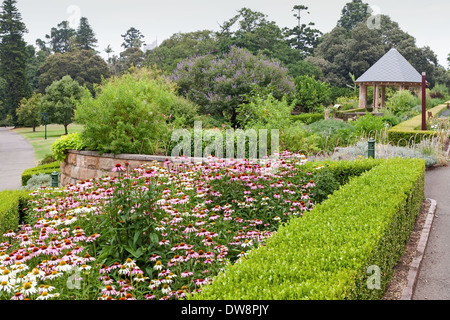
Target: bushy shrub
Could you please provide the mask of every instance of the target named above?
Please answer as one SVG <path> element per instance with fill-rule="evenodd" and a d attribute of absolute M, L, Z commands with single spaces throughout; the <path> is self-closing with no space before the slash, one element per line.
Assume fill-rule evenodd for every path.
<path fill-rule="evenodd" d="M 121 153 L 140 154 L 159 154 L 164 150 L 164 146 L 170 138 L 171 131 L 174 127 L 192 124 L 197 113 L 197 106 L 181 97 L 177 96 L 174 90 L 174 85 L 164 78 L 160 76 L 126 74 L 121 77 L 113 78 L 103 83 L 95 98 L 85 98 L 77 105 L 76 118 L 79 123 L 84 124 L 82 137 L 87 149 L 107 153 L 117 154 Z"/>
<path fill-rule="evenodd" d="M 80 132 L 76 132 L 68 135 L 64 135 L 59 138 L 51 145 L 51 149 L 53 153 L 54 158 L 58 161 L 64 161 L 66 157 L 68 150 L 83 150 L 86 145 Z"/>
<path fill-rule="evenodd" d="M 255 56 L 245 49 L 233 47 L 222 58 L 211 55 L 190 58 L 180 62 L 171 77 L 179 86 L 179 93 L 202 107 L 202 113 L 223 116 L 235 126 L 237 115 L 236 108 L 244 102 L 245 96 L 252 92 L 256 87 L 264 88 L 270 86 L 272 95 L 277 99 L 281 99 L 283 95 L 293 93 L 295 89 L 295 85 L 288 74 L 288 70 L 275 61 L 269 60 L 263 56 Z"/>
<path fill-rule="evenodd" d="M 381 117 L 375 116 L 371 114 L 367 114 L 364 116 L 359 117 L 356 121 L 351 122 L 351 123 L 355 129 L 354 134 L 360 136 L 365 135 L 363 136 L 374 137 L 378 133 L 383 132 L 386 128 L 386 124 Z"/>
<path fill-rule="evenodd" d="M 51 187 L 52 179 L 51 175 L 47 173 L 39 173 L 41 174 L 36 174 L 31 177 L 27 182 L 26 186 L 22 187 L 23 191 L 24 190 L 30 191 L 35 190 L 41 187 Z"/>
<path fill-rule="evenodd" d="M 328 119 L 326 120 L 319 121 L 307 126 L 308 130 L 313 133 L 318 137 L 318 144 L 320 149 L 327 152 L 333 151 L 338 146 L 346 145 L 353 135 L 354 133 L 354 128 L 351 124 L 335 119 Z"/>
<path fill-rule="evenodd" d="M 53 171 L 60 172 L 60 161 L 56 161 L 54 162 L 27 169 L 23 172 L 21 177 L 22 181 L 22 186 L 26 186 L 29 180 L 33 175 L 37 175 L 42 173 L 45 174 L 51 174 Z"/>
<path fill-rule="evenodd" d="M 324 120 L 324 114 L 322 113 L 301 113 L 303 114 L 296 115 L 292 115 L 291 118 L 293 122 L 299 121 L 307 125 L 311 124 L 318 121 Z"/>
<path fill-rule="evenodd" d="M 316 80 L 314 76 L 300 76 L 295 79 L 296 93 L 295 97 L 297 101 L 297 105 L 301 107 L 302 112 L 323 112 L 324 107 L 328 105 L 331 101 L 330 96 L 331 92 L 330 85 L 327 83 Z"/>
<path fill-rule="evenodd" d="M 419 99 L 413 95 L 410 91 L 406 90 L 402 90 L 397 92 L 387 101 L 386 105 L 387 109 L 397 115 L 411 110 L 412 108 L 420 103 Z"/>

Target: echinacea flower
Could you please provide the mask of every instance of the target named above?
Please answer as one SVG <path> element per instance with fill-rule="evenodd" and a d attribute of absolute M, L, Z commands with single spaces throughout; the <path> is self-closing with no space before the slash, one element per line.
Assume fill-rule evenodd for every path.
<path fill-rule="evenodd" d="M 114 172 L 122 172 L 126 171 L 126 168 L 124 167 L 120 164 L 116 164 L 114 168 L 111 170 Z"/>

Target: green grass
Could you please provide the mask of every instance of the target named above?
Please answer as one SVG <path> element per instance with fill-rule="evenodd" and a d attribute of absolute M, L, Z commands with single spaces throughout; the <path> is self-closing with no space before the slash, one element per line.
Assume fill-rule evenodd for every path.
<path fill-rule="evenodd" d="M 36 132 L 33 132 L 32 128 L 19 128 L 12 130 L 15 132 L 22 135 L 26 139 L 28 140 L 33 147 L 35 152 L 35 159 L 37 163 L 43 159 L 47 155 L 52 153 L 50 148 L 53 142 L 63 135 L 65 134 L 64 127 L 65 126 L 52 124 L 47 126 L 47 139 L 45 139 L 45 126 L 41 126 L 36 128 Z M 68 132 L 73 133 L 81 131 L 83 126 L 75 124 L 68 125 Z"/>

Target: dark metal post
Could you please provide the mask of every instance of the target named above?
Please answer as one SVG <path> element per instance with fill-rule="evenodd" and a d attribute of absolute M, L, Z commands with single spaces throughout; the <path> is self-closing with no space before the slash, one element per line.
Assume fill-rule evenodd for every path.
<path fill-rule="evenodd" d="M 368 158 L 375 158 L 375 140 L 372 138 L 370 138 L 368 142 Z"/>
<path fill-rule="evenodd" d="M 58 187 L 59 181 L 58 183 L 59 178 L 59 174 L 55 171 L 54 170 L 51 174 L 52 182 L 52 186 L 53 188 Z"/>
<path fill-rule="evenodd" d="M 424 71 L 422 74 L 422 130 L 425 131 L 426 129 L 426 74 Z"/>

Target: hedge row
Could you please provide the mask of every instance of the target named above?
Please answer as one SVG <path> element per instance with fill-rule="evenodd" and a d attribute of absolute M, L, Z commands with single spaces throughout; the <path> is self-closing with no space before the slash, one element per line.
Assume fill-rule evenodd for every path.
<path fill-rule="evenodd" d="M 0 240 L 3 234 L 7 232 L 9 229 L 16 230 L 19 224 L 23 219 L 23 210 L 25 207 L 29 198 L 28 192 L 26 191 L 16 190 L 12 191 L 9 190 L 5 191 L 0 191 Z"/>
<path fill-rule="evenodd" d="M 421 130 L 422 120 L 422 114 L 414 117 L 397 125 L 389 130 L 388 131 L 388 139 L 392 145 L 406 146 L 410 144 L 416 144 L 420 143 L 424 139 L 436 136 L 438 132 L 429 130 L 423 131 Z M 447 107 L 446 103 L 435 107 L 431 109 L 427 110 L 427 118 L 428 116 L 428 112 L 432 112 L 433 117 L 438 117 Z"/>
<path fill-rule="evenodd" d="M 51 174 L 53 171 L 60 172 L 60 163 L 61 162 L 57 161 L 55 162 L 38 166 L 33 168 L 27 169 L 23 172 L 21 177 L 22 181 L 22 186 L 26 186 L 28 181 L 33 175 L 37 175 L 42 173 L 47 174 Z"/>
<path fill-rule="evenodd" d="M 395 159 L 366 162 L 367 166 L 373 165 L 372 169 L 364 172 L 360 177 L 349 177 L 350 182 L 341 188 L 307 215 L 294 219 L 279 228 L 278 232 L 263 245 L 251 251 L 247 258 L 226 266 L 225 271 L 216 277 L 211 285 L 202 287 L 202 292 L 187 299 L 207 300 L 211 299 L 226 300 L 289 300 L 312 299 L 316 300 L 371 299 L 379 299 L 383 296 L 386 284 L 390 281 L 393 269 L 403 252 L 424 199 L 424 185 L 425 165 L 422 159 Z M 377 290 L 377 281 L 370 282 L 377 267 L 380 271 L 380 286 Z M 340 164 L 335 163 L 336 171 Z M 355 167 L 360 165 L 356 160 Z M 349 163 L 342 162 L 345 167 Z"/>
<path fill-rule="evenodd" d="M 306 124 L 307 125 L 323 120 L 324 120 L 324 114 L 320 113 L 301 113 L 303 114 L 295 115 L 291 115 L 291 117 L 292 121 L 296 122 L 299 121 Z"/>

